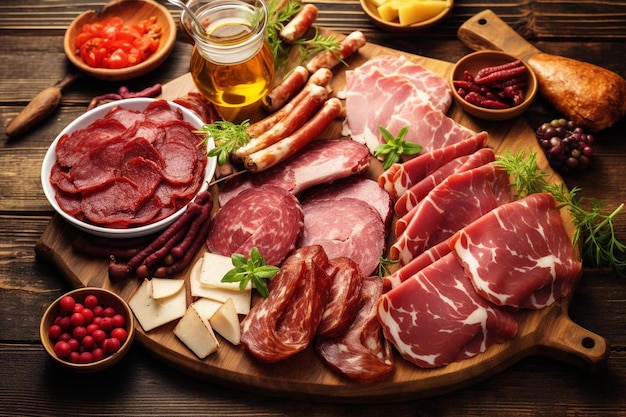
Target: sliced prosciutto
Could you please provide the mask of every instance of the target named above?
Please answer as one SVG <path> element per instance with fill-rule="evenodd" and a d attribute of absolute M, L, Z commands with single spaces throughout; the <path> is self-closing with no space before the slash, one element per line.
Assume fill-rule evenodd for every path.
<path fill-rule="evenodd" d="M 296 241 L 302 231 L 303 223 L 301 206 L 294 196 L 281 188 L 266 185 L 261 187 L 246 189 L 232 199 L 217 212 L 208 235 L 207 244 L 209 251 L 226 256 L 238 253 L 248 257 L 253 247 L 257 247 L 268 265 L 278 265 L 295 247 Z"/>
<path fill-rule="evenodd" d="M 505 170 L 499 168 L 492 164 L 488 164 L 471 170 L 454 174 L 449 177 L 431 191 L 425 199 L 415 208 L 416 212 L 390 249 L 390 258 L 399 260 L 404 265 L 427 249 L 445 241 L 461 229 L 495 208 L 509 201 L 510 197 L 509 182 L 509 177 Z"/>
<path fill-rule="evenodd" d="M 451 161 L 459 157 L 472 154 L 478 150 L 486 146 L 488 135 L 486 132 L 480 132 L 460 142 L 428 152 L 423 153 L 414 158 L 403 163 L 397 163 L 393 165 L 379 176 L 378 181 L 379 185 L 388 192 L 394 202 L 401 196 L 410 188 L 441 167 Z"/>
<path fill-rule="evenodd" d="M 495 152 L 490 148 L 482 148 L 472 154 L 462 156 L 451 161 L 442 166 L 406 191 L 396 202 L 394 206 L 395 214 L 400 217 L 404 216 L 422 200 L 436 186 L 443 181 L 449 176 L 457 172 L 461 172 L 481 166 L 487 163 L 495 161 Z"/>
<path fill-rule="evenodd" d="M 549 305 L 572 290 L 573 283 L 580 273 L 581 263 L 574 255 L 573 248 L 552 195 L 542 193 L 532 195 L 497 208 L 458 232 L 450 241 L 450 245 L 479 294 L 486 299 L 498 305 L 534 309 L 539 309 Z"/>
<path fill-rule="evenodd" d="M 346 122 L 353 140 L 367 145 L 371 152 L 380 144 L 384 142 L 379 130 L 379 126 L 385 127 L 395 136 L 403 126 L 409 125 L 410 129 L 405 139 L 411 142 L 420 143 L 427 151 L 451 144 L 473 134 L 471 130 L 457 123 L 445 115 L 451 103 L 450 90 L 445 79 L 419 65 L 410 62 L 404 57 L 380 56 L 369 61 L 365 64 L 346 74 Z"/>
<path fill-rule="evenodd" d="M 369 167 L 370 157 L 368 149 L 363 145 L 350 140 L 316 140 L 308 145 L 290 159 L 266 171 L 256 174 L 243 174 L 236 177 L 232 180 L 225 181 L 219 195 L 220 205 L 224 205 L 231 198 L 246 188 L 270 185 L 281 188 L 295 195 L 315 185 L 328 183 L 360 173 Z"/>
<path fill-rule="evenodd" d="M 269 296 L 253 306 L 250 312 L 241 323 L 241 342 L 248 352 L 261 361 L 271 363 L 286 359 L 305 349 L 313 341 L 327 301 L 331 279 L 328 273 L 330 266 L 326 255 L 320 245 L 299 249 L 286 259 L 277 275 L 269 283 Z"/>
<path fill-rule="evenodd" d="M 448 241 L 446 240 L 426 250 L 401 267 L 391 274 L 382 278 L 386 289 L 398 287 L 403 282 L 418 272 L 451 252 Z"/>
<path fill-rule="evenodd" d="M 298 242 L 298 247 L 317 245 L 322 246 L 330 258 L 341 257 L 347 257 L 357 263 L 363 275 L 367 276 L 375 272 L 385 245 L 385 226 L 377 211 L 368 204 L 358 199 L 348 197 L 334 200 L 315 200 L 303 203 L 302 207 L 304 214 L 304 225 L 302 234 Z"/>
<path fill-rule="evenodd" d="M 375 382 L 385 380 L 394 370 L 394 359 L 391 345 L 383 336 L 381 325 L 378 320 L 376 312 L 376 304 L 383 292 L 383 284 L 378 276 L 363 278 L 363 284 L 359 293 L 359 312 L 347 331 L 342 336 L 332 339 L 318 339 L 315 345 L 316 350 L 329 366 L 353 380 L 361 382 Z"/>
<path fill-rule="evenodd" d="M 450 253 L 420 271 L 397 287 L 382 295 L 377 305 L 377 314 L 382 325 L 385 337 L 393 344 L 404 359 L 424 368 L 435 368 L 472 357 L 487 350 L 491 346 L 514 337 L 518 328 L 516 321 L 504 308 L 496 306 L 477 294 L 454 254 Z"/>

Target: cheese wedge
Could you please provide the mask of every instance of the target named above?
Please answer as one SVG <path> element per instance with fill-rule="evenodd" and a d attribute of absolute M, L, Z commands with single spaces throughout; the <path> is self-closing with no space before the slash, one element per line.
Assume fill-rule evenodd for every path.
<path fill-rule="evenodd" d="M 238 315 L 232 298 L 228 298 L 212 316 L 209 321 L 212 328 L 223 337 L 235 346 L 240 344 L 241 329 Z"/>
<path fill-rule="evenodd" d="M 398 17 L 400 25 L 407 26 L 419 22 L 428 20 L 438 15 L 447 8 L 447 2 L 442 0 L 432 0 L 430 1 L 427 0 L 423 1 L 418 1 L 410 3 L 406 2 L 399 2 L 395 3 L 398 9 Z"/>
<path fill-rule="evenodd" d="M 190 306 L 179 321 L 174 329 L 174 333 L 198 358 L 203 359 L 218 349 L 219 343 L 210 325 L 200 317 L 196 310 Z"/>
<path fill-rule="evenodd" d="M 152 285 L 151 281 L 146 279 L 133 295 L 130 299 L 128 303 L 139 323 L 146 332 L 177 319 L 181 318 L 184 314 L 186 310 L 186 293 L 182 288 L 175 294 L 169 297 L 162 299 L 156 299 L 152 298 Z"/>
<path fill-rule="evenodd" d="M 220 282 L 221 280 L 233 267 L 232 261 L 230 257 L 225 256 L 208 252 L 206 252 L 202 259 L 202 268 L 200 278 L 201 284 L 209 287 L 227 289 L 233 291 L 239 291 L 239 282 L 229 283 Z M 249 289 L 252 283 L 248 283 Z"/>
<path fill-rule="evenodd" d="M 184 284 L 184 280 L 180 279 L 156 278 L 151 278 L 152 292 L 151 297 L 156 300 L 163 299 L 172 296 L 176 294 L 183 288 Z"/>
<path fill-rule="evenodd" d="M 192 303 L 191 307 L 195 309 L 199 316 L 208 323 L 210 319 L 215 313 L 222 305 L 223 303 L 218 301 L 206 298 L 200 298 Z"/>

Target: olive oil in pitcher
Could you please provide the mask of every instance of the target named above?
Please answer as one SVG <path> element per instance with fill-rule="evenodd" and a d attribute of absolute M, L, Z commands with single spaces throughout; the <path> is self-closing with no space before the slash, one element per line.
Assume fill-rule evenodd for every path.
<path fill-rule="evenodd" d="M 214 0 L 201 7 L 196 14 L 205 26 L 203 34 L 196 26 L 192 26 L 195 43 L 190 62 L 190 71 L 195 84 L 199 91 L 214 104 L 224 119 L 232 121 L 241 121 L 251 116 L 269 90 L 274 76 L 274 65 L 273 56 L 266 39 L 265 30 L 267 23 L 267 8 L 263 0 L 257 0 L 251 3 L 241 0 Z"/>

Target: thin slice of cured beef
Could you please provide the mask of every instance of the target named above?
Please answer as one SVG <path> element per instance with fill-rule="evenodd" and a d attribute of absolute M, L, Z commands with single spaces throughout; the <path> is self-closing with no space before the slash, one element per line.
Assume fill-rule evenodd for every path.
<path fill-rule="evenodd" d="M 383 335 L 381 324 L 378 320 L 376 309 L 376 304 L 383 292 L 382 282 L 378 276 L 364 277 L 359 296 L 359 309 L 355 319 L 344 335 L 340 337 L 331 339 L 320 338 L 316 341 L 315 346 L 317 352 L 329 366 L 353 380 L 367 383 L 383 381 L 394 371 L 394 360 L 392 346 Z"/>
<path fill-rule="evenodd" d="M 403 282 L 414 275 L 418 272 L 436 261 L 451 252 L 448 240 L 446 240 L 426 250 L 392 273 L 382 278 L 386 290 L 397 287 Z"/>
<path fill-rule="evenodd" d="M 386 338 L 393 344 L 404 359 L 424 368 L 435 368 L 472 357 L 487 350 L 493 344 L 502 342 L 515 336 L 518 328 L 516 321 L 504 308 L 493 305 L 476 293 L 462 266 L 458 263 L 454 254 L 450 253 L 420 271 L 397 287 L 382 295 L 377 304 L 377 313 Z"/>
<path fill-rule="evenodd" d="M 314 187 L 306 191 L 299 199 L 304 202 L 314 199 L 321 200 L 333 200 L 346 197 L 359 199 L 371 205 L 380 215 L 383 223 L 387 224 L 391 219 L 391 200 L 387 192 L 378 186 L 377 182 L 365 177 L 355 175 L 350 177 L 333 182 L 331 186 L 325 184 Z"/>
<path fill-rule="evenodd" d="M 205 98 L 202 94 L 192 91 L 183 96 L 174 99 L 173 102 L 195 112 L 205 124 L 210 124 L 220 119 L 219 114 L 212 103 Z"/>
<path fill-rule="evenodd" d="M 308 347 L 314 338 L 327 302 L 331 279 L 328 273 L 329 267 L 328 258 L 321 246 L 311 246 L 297 250 L 285 260 L 279 272 L 269 283 L 269 296 L 254 305 L 241 324 L 241 343 L 253 356 L 264 362 L 272 363 L 289 358 Z"/>
<path fill-rule="evenodd" d="M 385 189 L 390 195 L 394 202 L 411 187 L 438 169 L 445 164 L 459 157 L 472 154 L 478 150 L 486 146 L 488 135 L 486 132 L 481 132 L 460 142 L 428 152 L 423 153 L 414 158 L 402 163 L 398 163 L 394 164 L 380 175 L 378 179 L 379 185 Z"/>
<path fill-rule="evenodd" d="M 342 198 L 334 200 L 315 200 L 302 205 L 304 216 L 304 225 L 302 234 L 298 242 L 298 248 L 313 245 L 321 245 L 330 258 L 341 257 L 348 257 L 357 263 L 363 275 L 367 276 L 375 272 L 385 245 L 385 227 L 377 211 L 368 204 L 360 200 L 352 198 Z"/>
<path fill-rule="evenodd" d="M 486 147 L 478 150 L 472 154 L 459 157 L 445 164 L 410 188 L 401 196 L 399 197 L 394 206 L 395 214 L 400 217 L 404 216 L 422 200 L 436 186 L 449 176 L 457 172 L 461 172 L 478 167 L 487 163 L 495 161 L 495 152 L 490 148 Z"/>
<path fill-rule="evenodd" d="M 107 141 L 116 139 L 126 131 L 126 126 L 118 121 L 110 119 L 100 119 L 93 122 L 87 127 L 62 136 L 59 140 L 56 147 L 57 164 L 63 168 L 72 167 L 93 149 L 100 146 Z"/>
<path fill-rule="evenodd" d="M 207 247 L 211 252 L 227 256 L 237 253 L 248 256 L 253 247 L 257 247 L 268 265 L 278 265 L 295 247 L 296 241 L 301 233 L 303 226 L 303 212 L 298 200 L 290 193 L 280 188 L 268 185 L 264 186 L 246 189 L 222 206 L 216 215 L 212 224 L 207 241 Z"/>
<path fill-rule="evenodd" d="M 240 174 L 233 181 L 225 180 L 220 192 L 219 199 L 220 205 L 226 204 L 228 200 L 243 190 L 250 187 L 258 187 L 265 184 L 279 187 L 295 195 L 315 185 L 329 183 L 362 172 L 369 167 L 370 157 L 368 149 L 363 145 L 350 140 L 316 140 L 306 146 L 298 153 L 286 161 L 258 174 Z"/>
<path fill-rule="evenodd" d="M 452 175 L 432 190 L 428 195 L 416 208 L 416 212 L 390 249 L 390 258 L 399 260 L 403 266 L 427 249 L 445 241 L 461 229 L 500 205 L 504 204 L 510 200 L 509 177 L 505 170 L 497 167 L 493 164 L 489 164 L 470 170 Z"/>
<path fill-rule="evenodd" d="M 338 337 L 344 334 L 353 321 L 359 308 L 359 294 L 362 284 L 363 276 L 359 267 L 353 260 L 344 257 L 330 259 L 330 264 L 335 270 L 333 274 L 330 288 L 329 297 L 323 313 L 322 318 L 317 330 L 317 336 L 328 338 Z"/>
<path fill-rule="evenodd" d="M 497 208 L 461 230 L 450 241 L 450 245 L 480 295 L 498 305 L 539 309 L 551 304 L 556 300 L 570 292 L 581 270 L 581 263 L 574 255 L 573 247 L 565 228 L 554 198 L 549 194 L 541 193 L 532 195 Z"/>

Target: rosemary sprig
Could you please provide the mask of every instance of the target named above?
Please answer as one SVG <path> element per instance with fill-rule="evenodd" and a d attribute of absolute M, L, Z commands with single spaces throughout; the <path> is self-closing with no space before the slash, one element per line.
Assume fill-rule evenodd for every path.
<path fill-rule="evenodd" d="M 210 150 L 208 154 L 209 157 L 217 156 L 218 164 L 223 165 L 229 161 L 230 155 L 233 151 L 244 145 L 250 141 L 250 137 L 246 130 L 250 124 L 249 119 L 239 124 L 235 124 L 228 121 L 217 121 L 213 123 L 203 125 L 197 133 L 206 134 L 205 143 L 212 137 L 215 143 L 215 147 Z"/>
<path fill-rule="evenodd" d="M 269 46 L 273 55 L 276 68 L 282 68 L 287 62 L 289 49 L 289 45 L 284 44 L 279 37 L 279 33 L 287 22 L 291 20 L 300 10 L 302 6 L 297 0 L 290 0 L 281 8 L 277 9 L 282 0 L 270 0 L 267 5 L 268 7 L 268 23 L 266 29 L 266 34 Z"/>
<path fill-rule="evenodd" d="M 265 259 L 261 256 L 257 247 L 252 247 L 249 260 L 244 255 L 236 254 L 230 255 L 234 268 L 227 272 L 221 281 L 224 282 L 239 282 L 239 286 L 240 290 L 244 290 L 251 281 L 253 287 L 264 297 L 269 296 L 269 290 L 267 286 L 267 280 L 272 279 L 280 270 L 277 266 L 266 265 Z"/>
<path fill-rule="evenodd" d="M 564 207 L 571 213 L 575 228 L 572 240 L 574 245 L 581 241 L 583 249 L 582 257 L 584 262 L 594 267 L 610 267 L 618 276 L 626 276 L 626 261 L 624 257 L 626 250 L 626 245 L 618 240 L 616 236 L 613 221 L 623 208 L 624 204 L 620 205 L 609 214 L 605 214 L 606 203 L 595 199 L 590 200 L 591 209 L 587 210 L 583 208 L 584 204 L 583 199 L 575 196 L 581 189 L 575 186 L 568 192 L 564 184 L 547 183 L 546 173 L 539 169 L 536 162 L 536 153 L 530 153 L 526 158 L 521 151 L 514 154 L 510 152 L 506 154 L 498 156 L 496 163 L 508 172 L 512 177 L 511 185 L 515 187 L 518 196 L 522 197 L 539 192 L 547 192 L 553 195 L 560 208 Z"/>
<path fill-rule="evenodd" d="M 339 59 L 342 64 L 347 65 L 344 59 L 340 57 L 338 52 L 340 49 L 340 42 L 334 36 L 321 34 L 317 27 L 314 37 L 309 39 L 298 39 L 291 44 L 297 46 L 300 60 L 300 64 L 310 57 L 324 51 L 329 51 L 335 55 Z"/>
<path fill-rule="evenodd" d="M 378 273 L 378 274 L 381 278 L 386 276 L 390 274 L 389 266 L 393 264 L 397 264 L 401 261 L 399 259 L 395 260 L 385 257 L 381 255 L 379 260 Z"/>
<path fill-rule="evenodd" d="M 402 155 L 414 155 L 422 151 L 423 147 L 416 143 L 404 141 L 409 129 L 408 125 L 400 129 L 397 136 L 395 137 L 385 128 L 381 126 L 378 126 L 382 136 L 386 143 L 378 145 L 373 151 L 375 157 L 383 156 L 383 168 L 386 169 L 390 168 L 393 164 L 399 161 Z"/>

